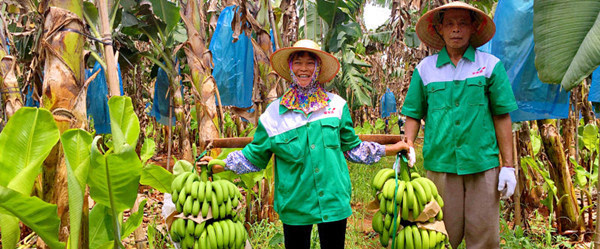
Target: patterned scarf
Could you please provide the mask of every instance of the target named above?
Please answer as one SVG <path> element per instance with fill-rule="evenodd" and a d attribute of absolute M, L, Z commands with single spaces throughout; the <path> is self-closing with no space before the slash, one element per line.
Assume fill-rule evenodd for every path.
<path fill-rule="evenodd" d="M 280 103 L 289 109 L 300 110 L 304 112 L 307 115 L 312 112 L 328 106 L 329 98 L 320 84 L 317 80 L 320 70 L 320 64 L 318 60 L 316 61 L 314 73 L 309 84 L 305 87 L 301 87 L 298 83 L 298 79 L 292 69 L 292 61 L 289 62 L 290 72 L 292 80 L 290 88 L 283 95 Z"/>

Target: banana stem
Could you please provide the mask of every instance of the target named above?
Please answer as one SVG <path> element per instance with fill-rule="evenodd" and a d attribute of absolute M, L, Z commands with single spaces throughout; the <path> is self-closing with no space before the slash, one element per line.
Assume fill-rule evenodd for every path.
<path fill-rule="evenodd" d="M 404 181 L 409 182 L 410 180 L 409 168 L 405 157 L 404 159 L 404 155 L 400 155 L 400 157 L 403 157 L 399 160 L 400 162 L 400 169 L 401 179 Z"/>

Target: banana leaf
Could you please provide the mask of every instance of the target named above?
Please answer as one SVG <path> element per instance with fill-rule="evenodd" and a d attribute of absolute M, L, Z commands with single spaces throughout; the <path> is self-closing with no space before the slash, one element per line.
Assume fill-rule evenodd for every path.
<path fill-rule="evenodd" d="M 8 122 L 0 135 L 0 170 L 0 186 L 6 187 L 28 196 L 31 192 L 35 178 L 40 172 L 42 163 L 58 140 L 59 136 L 59 132 L 53 117 L 49 110 L 27 107 L 23 107 L 16 112 Z M 20 235 L 19 225 L 19 221 L 15 216 L 0 211 L 0 230 L 2 234 L 2 243 L 5 248 L 15 248 Z"/>
<path fill-rule="evenodd" d="M 126 96 L 114 96 L 108 101 L 111 124 L 111 129 L 113 137 L 115 153 L 120 153 L 125 151 L 129 147 L 136 146 L 140 131 L 139 121 L 133 109 L 131 98 Z"/>
<path fill-rule="evenodd" d="M 69 208 L 70 226 L 70 248 L 77 249 L 78 247 L 83 211 L 85 187 L 87 183 L 88 174 L 90 166 L 90 152 L 92 140 L 92 135 L 82 129 L 72 129 L 63 133 L 61 137 L 61 141 L 65 157 L 68 181 Z"/>
<path fill-rule="evenodd" d="M 536 57 L 535 62 L 539 77 L 542 82 L 557 84 L 560 83 L 567 91 L 576 86 L 596 68 L 600 65 L 600 1 L 580 0 L 565 1 L 561 0 L 535 0 L 534 5 L 534 12 L 533 27 Z"/>
<path fill-rule="evenodd" d="M 64 248 L 65 244 L 59 241 L 58 236 L 60 221 L 58 217 L 56 205 L 47 203 L 38 198 L 25 195 L 6 187 L 0 186 L 0 212 L 6 215 L 7 214 L 13 215 L 19 219 L 41 237 L 50 248 Z M 7 248 L 16 248 L 16 245 L 7 244 L 3 235 L 3 245 Z"/>
<path fill-rule="evenodd" d="M 157 165 L 152 164 L 148 164 L 143 168 L 141 176 L 140 184 L 150 186 L 163 193 L 171 193 L 171 184 L 174 177 L 171 173 L 162 167 Z"/>

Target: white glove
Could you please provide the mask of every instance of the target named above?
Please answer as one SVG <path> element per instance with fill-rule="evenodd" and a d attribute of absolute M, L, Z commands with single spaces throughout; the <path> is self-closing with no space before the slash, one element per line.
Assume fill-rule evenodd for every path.
<path fill-rule="evenodd" d="M 499 176 L 498 191 L 501 191 L 501 198 L 503 199 L 507 199 L 511 197 L 515 191 L 516 183 L 515 169 L 511 167 L 502 167 Z"/>
<path fill-rule="evenodd" d="M 408 163 L 409 167 L 413 167 L 416 161 L 416 156 L 415 151 L 413 147 L 411 147 L 409 148 L 408 159 Z"/>

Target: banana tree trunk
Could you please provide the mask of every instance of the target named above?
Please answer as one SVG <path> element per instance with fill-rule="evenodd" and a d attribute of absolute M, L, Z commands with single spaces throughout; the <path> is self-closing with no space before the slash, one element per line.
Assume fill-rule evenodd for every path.
<path fill-rule="evenodd" d="M 16 59 L 12 56 L 10 56 L 6 44 L 7 36 L 6 32 L 7 28 L 2 17 L 0 20 L 0 88 L 2 103 L 7 120 L 21 107 L 23 106 L 23 100 L 18 85 L 17 79 L 15 74 L 16 64 Z"/>
<path fill-rule="evenodd" d="M 84 89 L 84 66 L 83 55 L 85 40 L 84 36 L 70 30 L 85 32 L 85 27 L 82 16 L 84 3 L 80 0 L 51 0 L 47 2 L 49 7 L 45 12 L 44 28 L 45 32 L 40 42 L 43 50 L 40 61 L 44 61 L 44 75 L 42 91 L 41 106 L 51 111 L 61 133 L 70 128 L 86 128 L 87 124 L 86 115 L 86 93 Z M 66 241 L 68 234 L 68 209 L 67 182 L 65 160 L 60 145 L 56 145 L 44 163 L 42 175 L 42 197 L 45 201 L 57 204 L 58 210 L 58 215 L 61 219 L 61 226 L 59 240 Z M 87 215 L 88 207 L 84 206 L 84 214 L 81 235 L 87 235 Z M 82 236 L 84 248 L 87 247 L 87 236 Z"/>
<path fill-rule="evenodd" d="M 209 139 L 218 138 L 219 134 L 217 127 L 212 119 L 217 115 L 217 111 L 215 99 L 215 93 L 217 90 L 216 83 L 212 75 L 212 56 L 206 45 L 205 31 L 207 26 L 203 6 L 203 1 L 188 0 L 186 6 L 180 10 L 180 14 L 186 26 L 188 36 L 188 40 L 184 47 L 191 74 L 191 79 L 194 86 L 196 103 L 196 110 L 198 123 L 199 137 L 199 147 L 202 151 L 206 146 L 205 141 Z"/>
<path fill-rule="evenodd" d="M 557 130 L 555 120 L 538 120 L 538 127 L 540 127 L 542 142 L 550 163 L 549 167 L 550 177 L 555 183 L 557 190 L 557 196 L 559 200 L 556 204 L 555 213 L 557 220 L 559 232 L 569 230 L 581 231 L 584 227 L 583 222 L 579 215 L 579 211 L 571 177 L 561 140 L 562 139 Z"/>

